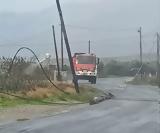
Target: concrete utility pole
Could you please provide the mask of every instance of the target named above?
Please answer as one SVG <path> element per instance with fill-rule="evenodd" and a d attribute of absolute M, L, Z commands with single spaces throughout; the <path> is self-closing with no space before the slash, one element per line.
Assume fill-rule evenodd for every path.
<path fill-rule="evenodd" d="M 160 87 L 160 61 L 159 63 L 160 57 L 160 52 L 159 54 L 160 50 L 159 52 L 160 48 L 159 43 L 160 38 L 158 32 L 157 35 L 157 78 L 159 89 Z"/>
<path fill-rule="evenodd" d="M 63 47 L 63 37 L 62 24 L 61 25 L 61 71 L 65 70 L 64 69 L 64 60 Z"/>
<path fill-rule="evenodd" d="M 70 47 L 67 34 L 65 26 L 63 17 L 61 7 L 59 1 L 60 0 L 56 0 L 56 2 L 58 10 L 61 23 L 62 27 L 62 30 L 65 42 L 68 55 L 69 60 L 72 73 L 73 77 L 73 81 L 75 86 L 75 89 L 77 93 L 80 93 L 79 90 L 78 82 L 75 72 L 73 63 L 72 58 Z"/>
<path fill-rule="evenodd" d="M 56 39 L 55 34 L 55 30 L 53 25 L 52 27 L 53 33 L 54 43 L 56 56 L 57 68 L 58 72 L 57 79 L 60 80 L 61 80 L 61 76 L 60 71 L 59 62 L 57 48 Z"/>
<path fill-rule="evenodd" d="M 91 51 L 91 41 L 89 39 L 88 50 L 89 55 Z"/>
<path fill-rule="evenodd" d="M 142 53 L 142 28 L 140 27 L 141 28 L 137 31 L 140 33 L 140 60 L 141 68 L 143 64 Z M 142 67 L 140 71 L 141 77 L 142 80 Z"/>

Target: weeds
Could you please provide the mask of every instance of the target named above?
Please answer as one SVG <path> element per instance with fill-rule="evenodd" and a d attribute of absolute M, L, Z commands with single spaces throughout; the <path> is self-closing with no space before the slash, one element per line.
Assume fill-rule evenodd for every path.
<path fill-rule="evenodd" d="M 30 61 L 21 57 L 16 58 L 16 59 L 12 67 L 10 68 L 12 68 L 9 72 L 9 69 L 11 65 L 11 59 L 9 58 L 4 58 L 4 57 L 0 59 L 1 61 L 1 66 L 0 64 L 1 69 L 0 74 L 0 89 L 4 91 L 14 92 L 15 94 L 15 92 L 24 90 L 33 89 L 36 87 L 48 87 L 48 83 L 46 80 L 46 78 L 43 73 L 39 66 L 34 62 L 30 60 Z M 53 77 L 53 73 L 51 72 L 46 68 L 44 68 L 46 72 L 51 78 Z M 51 74 L 52 76 L 52 77 L 50 76 Z"/>
<path fill-rule="evenodd" d="M 139 85 L 151 85 L 156 86 L 160 83 L 156 80 L 158 79 L 154 76 L 155 77 L 144 77 L 141 79 L 142 78 L 138 76 L 131 81 L 127 82 L 128 84 Z"/>
<path fill-rule="evenodd" d="M 54 102 L 63 102 L 67 103 L 72 102 L 88 102 L 92 97 L 96 96 L 102 92 L 94 88 L 81 86 L 80 89 L 80 94 L 76 94 L 75 91 L 74 87 L 72 84 L 62 83 L 57 83 L 57 87 L 58 86 L 66 92 L 67 92 L 67 94 L 57 91 L 54 87 L 50 85 L 40 68 L 32 61 L 29 61 L 20 57 L 16 58 L 16 60 L 10 72 L 8 74 L 8 70 L 10 67 L 11 63 L 11 59 L 2 58 L 3 62 L 4 63 L 1 63 L 0 82 L 0 91 L 7 92 L 11 94 L 15 93 L 15 95 L 17 95 L 21 97 L 26 97 L 26 99 L 21 99 L 13 97 L 9 97 L 5 95 L 0 95 L 0 107 L 10 107 L 19 105 L 32 104 L 46 104 L 44 105 Z M 53 74 L 53 70 L 51 71 L 47 68 L 45 68 L 46 73 L 52 78 Z"/>

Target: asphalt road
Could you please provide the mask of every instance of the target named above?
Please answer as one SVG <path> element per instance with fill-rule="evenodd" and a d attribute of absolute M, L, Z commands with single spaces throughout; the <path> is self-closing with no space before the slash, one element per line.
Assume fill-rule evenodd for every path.
<path fill-rule="evenodd" d="M 110 91 L 115 95 L 117 99 L 105 101 L 101 103 L 96 105 L 90 106 L 61 114 L 56 116 L 52 116 L 31 120 L 22 122 L 18 122 L 2 125 L 0 127 L 0 133 L 160 133 L 160 104 L 155 100 L 160 100 L 160 91 L 157 87 L 149 86 L 139 86 L 125 85 L 124 82 L 125 78 L 111 78 L 109 79 L 102 79 L 98 81 L 96 87 L 103 89 L 105 91 Z"/>

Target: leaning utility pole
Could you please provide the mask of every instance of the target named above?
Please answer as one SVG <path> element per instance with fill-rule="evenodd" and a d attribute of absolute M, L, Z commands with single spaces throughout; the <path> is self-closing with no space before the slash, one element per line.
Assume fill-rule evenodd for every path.
<path fill-rule="evenodd" d="M 61 23 L 62 27 L 62 30 L 65 42 L 68 55 L 69 60 L 72 73 L 73 77 L 73 81 L 75 86 L 76 92 L 79 93 L 79 91 L 78 80 L 77 80 L 75 72 L 73 63 L 72 58 L 70 47 L 67 34 L 65 26 L 63 17 L 61 7 L 59 1 L 60 0 L 56 0 L 56 2 L 58 10 Z"/>
<path fill-rule="evenodd" d="M 55 31 L 54 26 L 52 26 L 53 34 L 54 41 L 55 49 L 56 56 L 57 68 L 58 72 L 57 79 L 60 80 L 61 80 L 61 76 L 60 71 L 59 62 L 57 48 L 56 39 L 55 35 Z"/>
<path fill-rule="evenodd" d="M 91 41 L 89 39 L 88 50 L 89 55 L 91 51 Z"/>
<path fill-rule="evenodd" d="M 63 47 L 63 37 L 62 24 L 61 25 L 61 71 L 65 70 L 64 69 L 64 60 Z"/>
<path fill-rule="evenodd" d="M 137 31 L 140 33 L 140 58 L 141 70 L 140 69 L 141 78 L 142 80 L 142 67 L 143 63 L 142 56 L 142 28 L 140 27 L 141 28 Z"/>
<path fill-rule="evenodd" d="M 160 64 L 159 59 L 160 61 L 160 55 L 159 51 L 160 49 L 159 42 L 160 38 L 158 32 L 157 35 L 157 78 L 159 88 L 160 86 Z"/>

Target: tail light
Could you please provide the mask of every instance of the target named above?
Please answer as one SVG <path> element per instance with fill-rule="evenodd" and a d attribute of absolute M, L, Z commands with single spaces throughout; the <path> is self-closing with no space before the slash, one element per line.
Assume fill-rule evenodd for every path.
<path fill-rule="evenodd" d="M 94 68 L 91 68 L 91 71 L 95 71 L 96 67 L 92 67 Z"/>
<path fill-rule="evenodd" d="M 81 69 L 77 67 L 76 66 L 76 71 L 79 71 Z"/>

